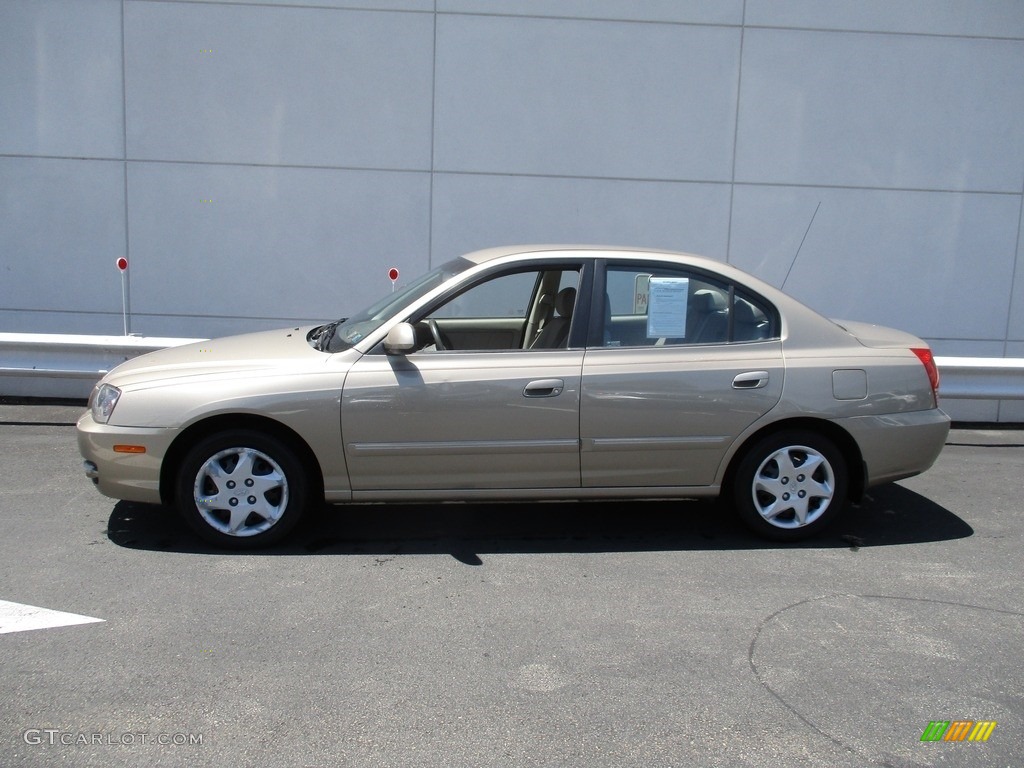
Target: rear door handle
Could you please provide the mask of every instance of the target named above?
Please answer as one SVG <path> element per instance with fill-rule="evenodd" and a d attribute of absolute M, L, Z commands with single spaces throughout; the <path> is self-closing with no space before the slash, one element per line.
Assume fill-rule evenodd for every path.
<path fill-rule="evenodd" d="M 769 381 L 769 373 L 766 371 L 752 371 L 739 374 L 733 378 L 732 387 L 735 389 L 756 389 L 766 387 Z"/>
<path fill-rule="evenodd" d="M 552 397 L 559 395 L 564 390 L 564 381 L 560 379 L 544 379 L 533 381 L 527 384 L 523 392 L 524 396 L 529 398 Z"/>

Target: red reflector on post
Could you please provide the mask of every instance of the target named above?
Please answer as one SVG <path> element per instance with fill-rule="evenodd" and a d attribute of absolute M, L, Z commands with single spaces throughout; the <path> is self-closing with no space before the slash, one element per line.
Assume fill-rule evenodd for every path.
<path fill-rule="evenodd" d="M 143 454 L 147 452 L 145 446 L 139 445 L 133 445 L 117 444 L 113 446 L 113 451 L 118 453 L 137 454 Z"/>

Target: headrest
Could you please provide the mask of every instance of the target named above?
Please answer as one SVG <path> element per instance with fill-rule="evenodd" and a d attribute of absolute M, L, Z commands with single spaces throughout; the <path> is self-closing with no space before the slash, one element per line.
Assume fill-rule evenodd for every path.
<path fill-rule="evenodd" d="M 691 305 L 695 311 L 703 313 L 710 313 L 716 311 L 720 311 L 726 309 L 726 299 L 719 292 L 706 289 L 702 289 L 695 292 L 690 299 Z"/>
<path fill-rule="evenodd" d="M 733 315 L 734 322 L 742 324 L 753 324 L 757 322 L 754 310 L 750 304 L 743 300 L 739 300 L 734 303 Z"/>
<path fill-rule="evenodd" d="M 572 313 L 576 297 L 576 289 L 572 287 L 568 287 L 561 290 L 555 297 L 555 309 L 559 316 L 564 317 L 569 317 Z"/>

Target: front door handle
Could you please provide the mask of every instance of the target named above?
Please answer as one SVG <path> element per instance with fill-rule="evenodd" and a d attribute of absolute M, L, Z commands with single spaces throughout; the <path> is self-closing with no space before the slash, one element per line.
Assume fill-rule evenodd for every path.
<path fill-rule="evenodd" d="M 527 384 L 522 395 L 529 398 L 552 397 L 559 395 L 564 390 L 564 381 L 560 379 L 545 379 L 533 381 Z"/>
<path fill-rule="evenodd" d="M 769 373 L 766 371 L 752 371 L 739 374 L 733 378 L 732 387 L 735 389 L 756 389 L 766 387 L 769 381 Z"/>

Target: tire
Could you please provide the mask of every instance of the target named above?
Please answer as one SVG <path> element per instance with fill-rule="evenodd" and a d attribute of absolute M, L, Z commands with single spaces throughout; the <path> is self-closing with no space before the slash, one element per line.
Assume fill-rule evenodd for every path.
<path fill-rule="evenodd" d="M 738 466 L 731 491 L 736 510 L 744 524 L 761 537 L 777 541 L 794 541 L 816 535 L 830 525 L 842 512 L 847 503 L 848 469 L 843 455 L 830 440 L 814 432 L 802 430 L 790 430 L 767 436 L 752 446 L 745 454 Z"/>
<path fill-rule="evenodd" d="M 181 465 L 176 490 L 177 505 L 189 526 L 205 540 L 219 547 L 233 549 L 258 548 L 278 542 L 292 530 L 302 515 L 308 502 L 310 481 L 295 452 L 282 441 L 264 433 L 248 430 L 234 430 L 215 434 L 200 441 L 186 455 Z"/>

